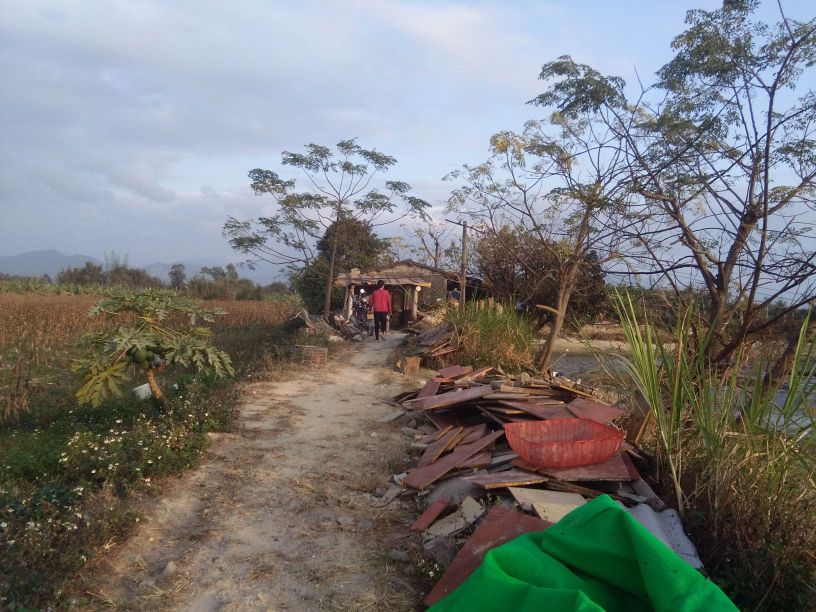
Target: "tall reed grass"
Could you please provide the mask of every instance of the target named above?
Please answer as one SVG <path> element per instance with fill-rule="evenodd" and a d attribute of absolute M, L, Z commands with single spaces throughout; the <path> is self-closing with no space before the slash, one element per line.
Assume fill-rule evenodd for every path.
<path fill-rule="evenodd" d="M 532 360 L 537 344 L 537 336 L 529 321 L 511 309 L 492 306 L 479 307 L 474 303 L 468 303 L 464 309 L 451 305 L 446 306 L 445 319 L 453 325 L 452 345 L 458 345 L 460 349 L 458 356 L 461 363 L 476 366 L 498 366 L 508 371 L 518 371 L 521 367 L 532 365 Z"/>
<path fill-rule="evenodd" d="M 639 314 L 629 298 L 618 296 L 617 308 L 630 348 L 630 357 L 622 359 L 633 384 L 649 405 L 655 423 L 643 444 L 656 455 L 655 476 L 674 499 L 712 577 L 745 610 L 816 610 L 816 446 L 813 439 L 816 423 L 812 404 L 816 387 L 813 343 L 806 340 L 807 319 L 803 327 L 783 404 L 772 401 L 776 390 L 763 387 L 766 363 L 752 362 L 743 352 L 725 373 L 712 368 L 701 355 L 710 339 L 705 337 L 696 352 L 688 343 L 693 312 L 682 313 L 677 319 L 672 346 L 661 343 L 654 326 L 645 314 Z"/>

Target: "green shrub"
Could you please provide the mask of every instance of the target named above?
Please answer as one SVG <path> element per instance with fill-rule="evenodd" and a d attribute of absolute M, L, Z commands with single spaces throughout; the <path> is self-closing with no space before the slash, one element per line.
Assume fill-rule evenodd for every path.
<path fill-rule="evenodd" d="M 630 299 L 618 298 L 618 310 L 630 345 L 631 357 L 624 360 L 632 381 L 649 404 L 656 426 L 644 443 L 657 459 L 655 475 L 674 499 L 709 573 L 743 610 L 809 610 L 816 596 L 813 586 L 816 581 L 816 457 L 814 450 L 815 421 L 812 404 L 816 389 L 816 368 L 813 343 L 806 342 L 807 319 L 803 327 L 792 372 L 781 405 L 773 401 L 780 389 L 764 386 L 764 363 L 754 364 L 740 354 L 727 372 L 714 371 L 703 358 L 706 338 L 695 353 L 688 346 L 691 313 L 680 314 L 671 348 L 660 342 L 649 319 L 637 315 Z"/>
<path fill-rule="evenodd" d="M 479 308 L 478 304 L 468 303 L 464 309 L 452 305 L 448 305 L 444 318 L 454 326 L 452 345 L 459 345 L 457 356 L 461 364 L 480 366 L 497 366 L 509 371 L 518 371 L 524 367 L 530 365 L 537 345 L 537 337 L 528 320 L 509 308 L 498 306 Z"/>

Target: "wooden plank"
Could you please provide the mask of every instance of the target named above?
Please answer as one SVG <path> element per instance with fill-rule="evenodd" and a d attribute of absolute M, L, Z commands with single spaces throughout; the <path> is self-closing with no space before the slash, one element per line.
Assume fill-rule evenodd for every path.
<path fill-rule="evenodd" d="M 439 411 L 435 412 L 430 412 L 424 413 L 434 426 L 441 430 L 450 428 L 458 423 L 458 419 L 456 415 L 449 411 Z"/>
<path fill-rule="evenodd" d="M 463 583 L 481 563 L 486 552 L 525 533 L 544 530 L 551 525 L 547 522 L 519 512 L 515 512 L 499 506 L 494 506 L 484 518 L 473 534 L 463 546 L 443 575 L 423 602 L 429 606 L 435 604 Z"/>
<path fill-rule="evenodd" d="M 409 528 L 411 531 L 422 531 L 428 527 L 438 518 L 440 514 L 452 504 L 451 500 L 446 497 L 442 497 L 428 507 L 416 520 Z"/>
<path fill-rule="evenodd" d="M 453 365 L 442 369 L 438 370 L 439 376 L 449 378 L 455 379 L 460 378 L 474 371 L 472 366 Z"/>
<path fill-rule="evenodd" d="M 419 443 L 430 444 L 437 440 L 451 429 L 452 425 L 448 424 L 438 430 L 424 436 L 418 440 Z"/>
<path fill-rule="evenodd" d="M 521 393 L 513 393 L 507 392 L 501 391 L 503 392 L 495 392 L 488 394 L 484 396 L 485 399 L 494 400 L 522 400 L 531 396 Z"/>
<path fill-rule="evenodd" d="M 608 423 L 624 415 L 625 411 L 621 409 L 598 401 L 593 399 L 583 398 L 577 398 L 567 404 L 566 408 L 577 417 L 593 420 L 602 423 Z"/>
<path fill-rule="evenodd" d="M 459 468 L 466 469 L 481 468 L 490 466 L 492 461 L 492 455 L 491 451 L 485 451 L 473 456 L 471 458 L 460 464 Z"/>
<path fill-rule="evenodd" d="M 560 403 L 556 405 L 542 405 L 537 403 L 514 401 L 500 401 L 502 405 L 510 408 L 517 409 L 543 420 L 565 418 L 574 418 L 573 414 L 566 409 L 566 404 Z"/>
<path fill-rule="evenodd" d="M 493 366 L 484 366 L 486 367 L 479 368 L 464 377 L 460 378 L 460 382 L 465 381 L 471 382 L 479 380 L 485 377 L 489 372 L 493 370 Z"/>
<path fill-rule="evenodd" d="M 561 480 L 570 482 L 593 481 L 632 481 L 630 472 L 621 456 L 620 452 L 606 461 L 596 464 L 571 468 L 553 468 L 534 466 L 520 458 L 512 462 L 514 466 L 524 470 L 545 475 Z"/>
<path fill-rule="evenodd" d="M 466 434 L 457 444 L 468 444 L 476 441 L 483 437 L 486 433 L 487 428 L 485 423 L 481 423 L 471 427 L 466 430 Z"/>
<path fill-rule="evenodd" d="M 416 399 L 420 399 L 436 395 L 441 383 L 435 380 L 428 380 L 423 387 L 419 392 L 416 397 Z"/>
<path fill-rule="evenodd" d="M 464 428 L 458 427 L 452 428 L 438 439 L 429 445 L 418 462 L 419 466 L 429 465 L 434 462 L 452 445 Z"/>
<path fill-rule="evenodd" d="M 502 383 L 496 391 L 502 392 L 548 397 L 557 397 L 570 396 L 569 392 L 566 393 L 559 389 L 555 389 L 540 387 L 525 386 L 523 387 L 510 385 Z"/>
<path fill-rule="evenodd" d="M 478 385 L 468 389 L 456 390 L 425 398 L 406 401 L 405 404 L 415 408 L 427 411 L 448 407 L 468 401 L 478 399 L 491 392 L 491 387 L 488 385 Z"/>
<path fill-rule="evenodd" d="M 627 426 L 626 441 L 632 444 L 637 444 L 653 417 L 651 408 L 647 401 L 639 391 L 636 395 L 635 404 L 632 409 Z"/>
<path fill-rule="evenodd" d="M 589 398 L 593 397 L 591 393 L 577 388 L 563 381 L 558 382 L 554 381 L 550 383 L 552 388 L 574 394 L 578 396 Z"/>
<path fill-rule="evenodd" d="M 482 487 L 488 490 L 499 488 L 537 484 L 547 481 L 547 478 L 538 474 L 534 474 L 519 470 L 509 470 L 509 471 L 465 477 L 464 480 Z"/>
<path fill-rule="evenodd" d="M 515 487 L 510 487 L 509 491 L 523 509 L 536 512 L 540 518 L 554 523 L 559 521 L 564 516 L 576 508 L 585 503 L 585 498 L 575 493 Z"/>
<path fill-rule="evenodd" d="M 504 434 L 503 429 L 487 435 L 476 442 L 458 447 L 450 454 L 441 458 L 431 465 L 415 468 L 408 470 L 407 475 L 403 480 L 404 485 L 420 490 L 425 488 L 473 456 L 482 451 Z"/>

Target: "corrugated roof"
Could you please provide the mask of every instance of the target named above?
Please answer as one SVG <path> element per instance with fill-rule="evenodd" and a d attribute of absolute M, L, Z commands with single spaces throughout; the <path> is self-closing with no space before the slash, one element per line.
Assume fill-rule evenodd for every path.
<path fill-rule="evenodd" d="M 376 284 L 379 280 L 383 280 L 387 285 L 410 285 L 426 287 L 430 287 L 433 285 L 426 280 L 414 277 L 397 277 L 384 275 L 368 274 L 344 274 L 339 276 L 335 283 L 336 286 L 347 286 L 353 284 L 357 285 L 364 284 Z"/>

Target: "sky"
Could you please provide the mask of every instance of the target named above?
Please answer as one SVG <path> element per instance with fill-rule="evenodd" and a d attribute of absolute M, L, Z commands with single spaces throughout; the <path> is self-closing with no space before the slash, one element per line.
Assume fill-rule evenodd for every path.
<path fill-rule="evenodd" d="M 0 1 L 0 256 L 47 248 L 99 257 L 110 251 L 127 256 L 132 265 L 200 258 L 223 262 L 241 260 L 220 234 L 227 215 L 248 219 L 272 212 L 272 200 L 252 194 L 246 172 L 257 167 L 279 170 L 282 151 L 298 151 L 309 142 L 329 145 L 355 136 L 361 145 L 391 154 L 400 162 L 388 176 L 412 184 L 413 194 L 441 207 L 452 187 L 440 178 L 463 164 L 485 160 L 490 135 L 502 129 L 521 129 L 524 121 L 543 117 L 543 110 L 525 103 L 544 89 L 537 77 L 542 64 L 563 54 L 634 82 L 636 71 L 646 80 L 671 57 L 670 39 L 682 31 L 687 8 L 716 8 L 714 0 L 691 0 L 695 3 L 644 1 L 465 2 L 393 0 L 296 1 L 122 0 Z"/>

